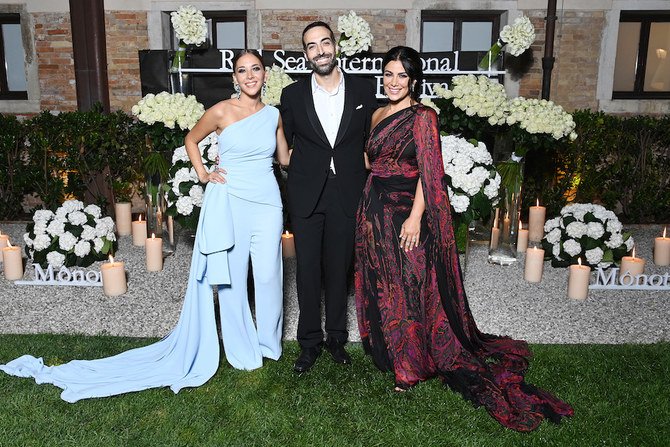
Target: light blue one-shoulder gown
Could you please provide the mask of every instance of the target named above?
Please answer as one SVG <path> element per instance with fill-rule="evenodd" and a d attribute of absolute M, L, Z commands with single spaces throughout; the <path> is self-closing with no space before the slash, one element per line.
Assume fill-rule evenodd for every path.
<path fill-rule="evenodd" d="M 276 131 L 279 113 L 277 109 L 266 105 L 258 112 L 225 128 L 219 136 L 220 166 L 227 170 L 226 184 L 209 184 L 206 189 L 195 239 L 187 289 L 179 321 L 171 333 L 160 341 L 148 346 L 127 351 L 111 357 L 93 360 L 75 360 L 59 366 L 45 366 L 41 358 L 25 355 L 1 366 L 0 370 L 15 376 L 34 378 L 37 383 L 51 383 L 63 389 L 60 397 L 67 402 L 75 402 L 81 399 L 114 395 L 156 387 L 168 386 L 176 393 L 183 388 L 202 385 L 213 376 L 219 366 L 219 344 L 215 318 L 212 286 L 218 286 L 224 347 L 227 360 L 237 369 L 253 369 L 262 366 L 262 357 L 278 359 L 281 353 L 282 309 L 282 271 L 281 256 L 282 206 L 278 188 L 271 165 L 276 146 Z M 252 260 L 255 284 L 256 326 L 253 321 L 247 296 L 247 272 L 250 255 Z"/>

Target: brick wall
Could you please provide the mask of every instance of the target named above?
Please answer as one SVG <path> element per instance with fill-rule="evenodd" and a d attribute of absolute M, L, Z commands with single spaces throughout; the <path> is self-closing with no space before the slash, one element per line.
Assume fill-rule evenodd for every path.
<path fill-rule="evenodd" d="M 40 91 L 41 109 L 64 111 L 76 110 L 77 106 L 74 76 L 74 64 L 72 46 L 72 40 L 69 13 L 35 13 L 33 17 L 35 28 L 36 51 L 38 60 L 38 72 Z"/>
<path fill-rule="evenodd" d="M 148 48 L 147 21 L 147 12 L 127 11 L 106 11 L 105 16 L 109 92 L 110 90 L 110 106 L 112 110 L 120 109 L 129 112 L 131 107 L 141 99 L 141 88 L 139 66 L 138 50 Z"/>
<path fill-rule="evenodd" d="M 304 27 L 314 21 L 323 21 L 331 25 L 337 39 L 339 35 L 337 28 L 337 19 L 340 15 L 347 14 L 348 10 L 307 11 L 281 10 L 263 10 L 262 15 L 262 22 L 261 41 L 264 48 L 269 49 L 282 49 L 294 51 L 302 51 L 302 45 L 301 38 Z M 374 39 L 372 49 L 374 53 L 382 53 L 395 46 L 405 44 L 405 18 L 406 10 L 357 10 L 356 14 L 364 18 L 370 25 Z"/>
<path fill-rule="evenodd" d="M 552 74 L 551 99 L 560 104 L 568 111 L 585 108 L 598 109 L 596 94 L 598 75 L 599 52 L 605 21 L 604 11 L 566 11 L 560 14 L 557 22 L 554 46 L 555 65 Z M 522 79 L 520 85 L 520 96 L 539 98 L 541 92 L 542 70 L 541 61 L 544 51 L 546 10 L 525 11 L 535 26 L 538 36 L 533 48 L 535 61 L 529 74 Z"/>

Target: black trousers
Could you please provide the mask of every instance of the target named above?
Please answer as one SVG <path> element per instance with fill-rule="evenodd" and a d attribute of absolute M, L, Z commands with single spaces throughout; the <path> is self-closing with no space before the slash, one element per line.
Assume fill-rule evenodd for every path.
<path fill-rule="evenodd" d="M 332 175 L 326 182 L 314 212 L 308 217 L 291 216 L 291 223 L 294 234 L 297 260 L 297 288 L 299 311 L 297 338 L 302 348 L 318 346 L 324 339 L 321 322 L 321 295 L 322 273 L 325 292 L 325 326 L 328 342 L 345 343 L 348 337 L 347 327 L 347 316 L 348 278 L 353 260 L 355 218 L 345 215 L 337 190 L 336 179 Z"/>

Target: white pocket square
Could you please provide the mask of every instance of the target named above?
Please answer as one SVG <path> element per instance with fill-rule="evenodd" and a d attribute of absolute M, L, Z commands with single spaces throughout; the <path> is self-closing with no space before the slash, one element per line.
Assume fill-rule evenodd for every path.
<path fill-rule="evenodd" d="M 357 106 L 356 109 L 357 110 L 361 109 L 362 107 L 363 109 L 363 104 L 361 104 Z"/>

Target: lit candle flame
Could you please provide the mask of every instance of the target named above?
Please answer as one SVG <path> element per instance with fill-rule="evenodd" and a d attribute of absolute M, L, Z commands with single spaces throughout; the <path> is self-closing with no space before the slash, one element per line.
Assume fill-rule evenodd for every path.
<path fill-rule="evenodd" d="M 139 214 L 138 221 L 142 221 L 142 214 Z"/>
<path fill-rule="evenodd" d="M 285 232 L 286 237 L 287 236 L 289 236 L 289 232 L 287 229 Z"/>
<path fill-rule="evenodd" d="M 518 225 L 519 230 L 523 229 L 523 225 L 521 220 L 519 220 L 519 227 Z"/>
<path fill-rule="evenodd" d="M 579 257 L 578 260 L 578 265 L 581 266 L 582 265 L 581 261 L 581 257 Z"/>
<path fill-rule="evenodd" d="M 109 257 L 109 261 L 110 263 L 114 263 L 114 259 L 112 255 L 110 253 Z"/>
<path fill-rule="evenodd" d="M 632 250 L 632 258 L 636 258 L 635 253 L 635 245 Z"/>
<path fill-rule="evenodd" d="M 667 227 L 664 227 L 663 236 L 664 240 L 666 237 L 666 233 Z"/>
<path fill-rule="evenodd" d="M 151 239 L 154 240 L 155 238 L 155 233 L 152 232 L 152 234 Z"/>
<path fill-rule="evenodd" d="M 13 245 L 9 242 L 11 241 L 7 240 L 7 247 L 13 247 Z"/>
<path fill-rule="evenodd" d="M 540 207 L 539 206 L 539 198 L 537 198 L 536 201 L 536 206 Z"/>

